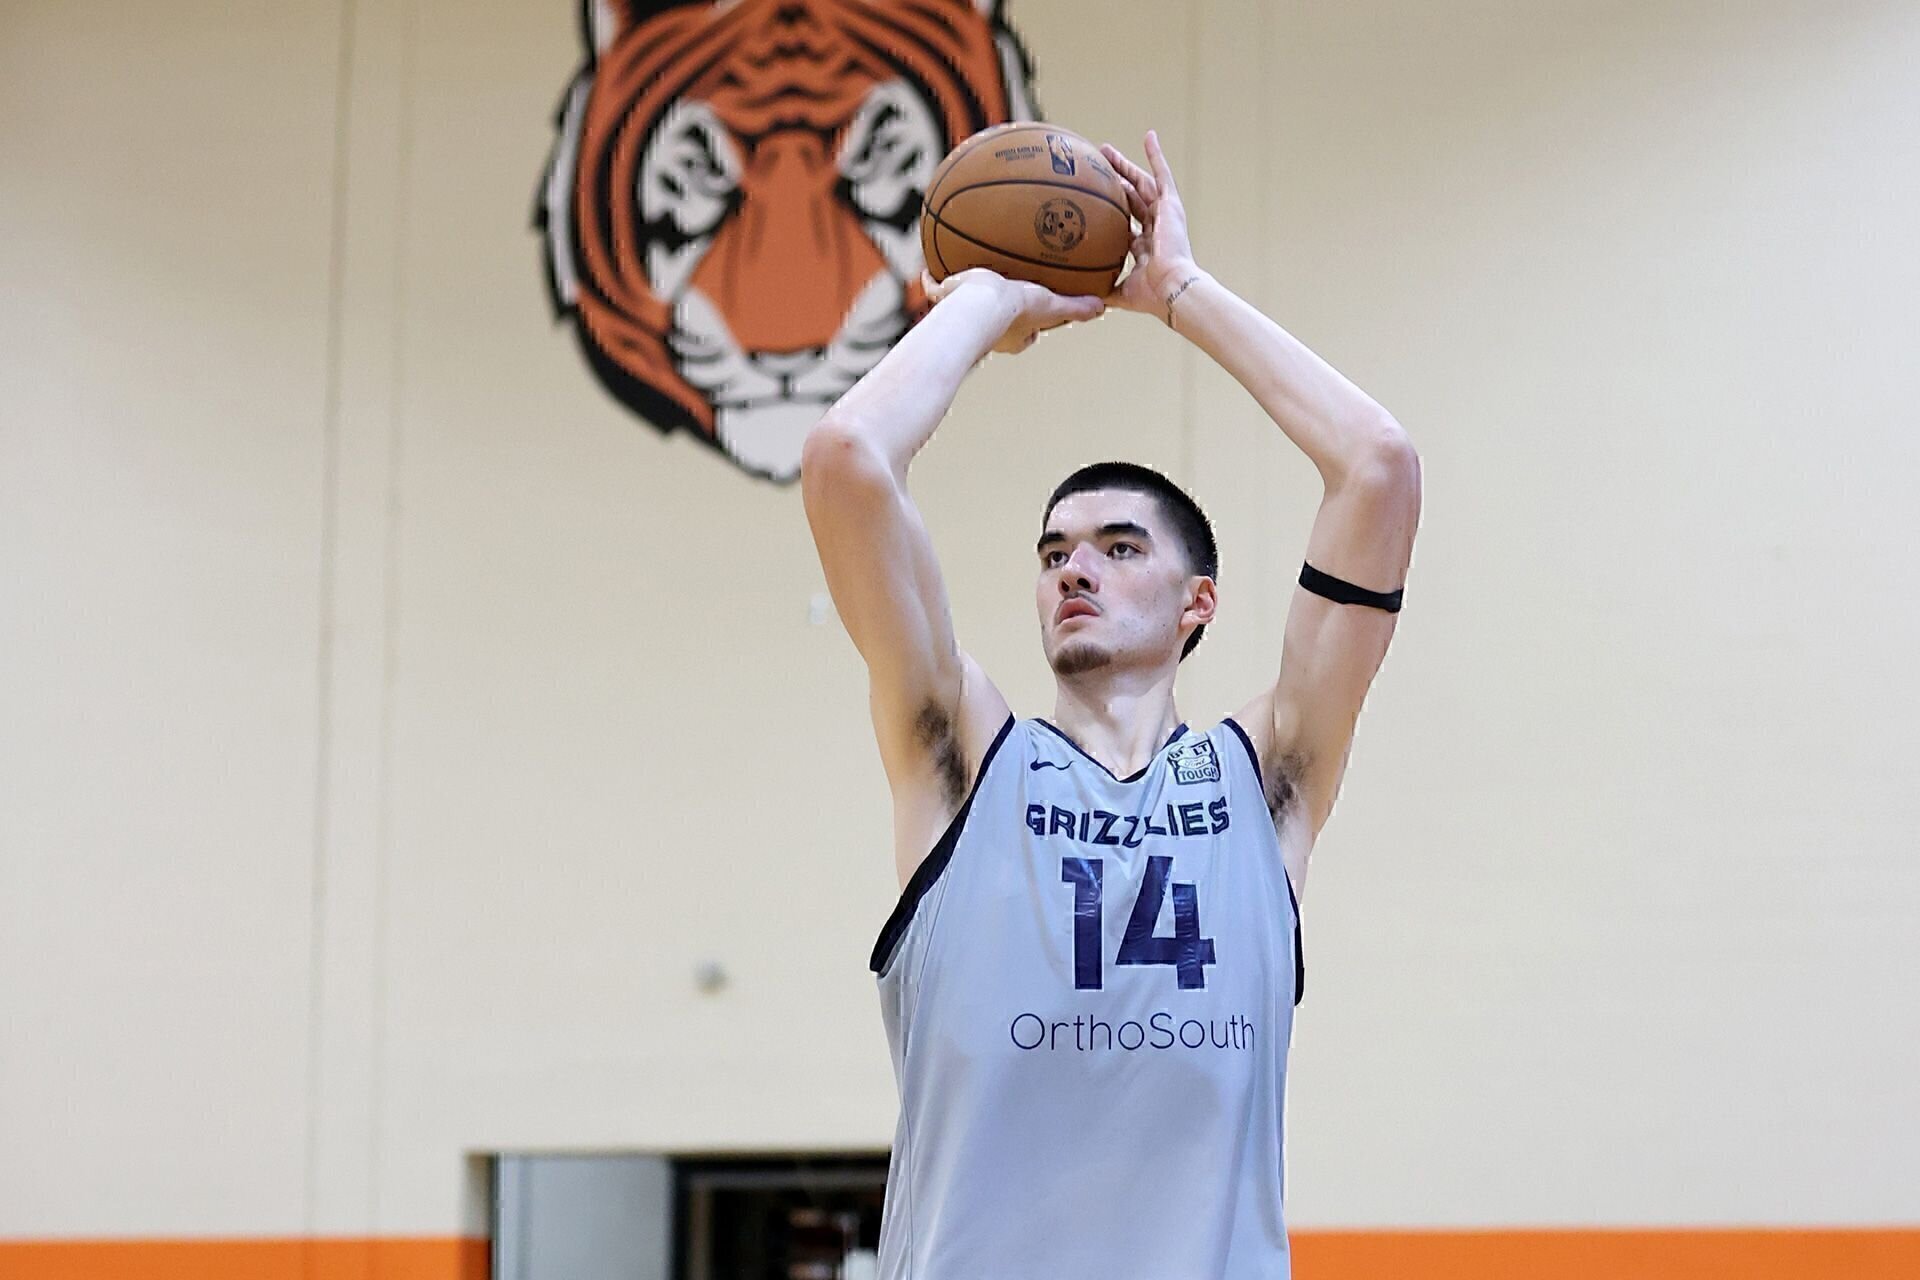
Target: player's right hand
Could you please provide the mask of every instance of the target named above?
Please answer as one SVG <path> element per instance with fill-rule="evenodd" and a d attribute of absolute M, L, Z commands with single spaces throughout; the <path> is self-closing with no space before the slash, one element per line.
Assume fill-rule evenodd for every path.
<path fill-rule="evenodd" d="M 937 303 L 962 288 L 989 290 L 1012 310 L 1010 323 L 992 348 L 995 352 L 1016 353 L 1029 348 L 1040 333 L 1069 323 L 1097 318 L 1105 309 L 1105 301 L 1095 296 L 1063 296 L 1034 283 L 1010 279 L 986 268 L 973 268 L 955 273 L 936 283 L 926 274 L 922 283 L 931 302 Z"/>
<path fill-rule="evenodd" d="M 1141 168 L 1109 144 L 1100 149 L 1125 184 L 1130 211 L 1139 228 L 1129 248 L 1134 263 L 1108 299 L 1113 307 L 1154 315 L 1172 324 L 1170 299 L 1183 283 L 1200 272 L 1194 261 L 1184 205 L 1156 132 L 1149 130 L 1143 142 L 1150 169 Z"/>

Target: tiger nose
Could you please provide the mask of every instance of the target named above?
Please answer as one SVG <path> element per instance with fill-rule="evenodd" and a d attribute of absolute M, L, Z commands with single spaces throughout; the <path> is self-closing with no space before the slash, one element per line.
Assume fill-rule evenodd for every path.
<path fill-rule="evenodd" d="M 837 173 L 819 134 L 786 129 L 761 140 L 745 164 L 738 211 L 722 225 L 693 275 L 692 284 L 714 301 L 744 349 L 763 352 L 799 351 L 826 346 L 840 330 L 855 298 L 886 262 L 853 211 L 835 196 Z"/>
<path fill-rule="evenodd" d="M 753 360 L 758 368 L 771 375 L 784 377 L 806 372 L 814 367 L 821 355 L 819 347 L 795 351 L 762 351 L 754 353 Z"/>

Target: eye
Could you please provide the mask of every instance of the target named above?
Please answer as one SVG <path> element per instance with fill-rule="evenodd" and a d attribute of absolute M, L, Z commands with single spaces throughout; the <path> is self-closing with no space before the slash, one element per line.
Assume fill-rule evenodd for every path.
<path fill-rule="evenodd" d="M 1057 549 L 1042 553 L 1042 567 L 1049 568 L 1057 567 L 1066 561 L 1066 553 Z"/>
<path fill-rule="evenodd" d="M 1118 558 L 1129 558 L 1139 553 L 1139 548 L 1134 544 L 1122 541 L 1114 543 L 1109 551 L 1109 555 Z"/>
<path fill-rule="evenodd" d="M 713 110 L 702 103 L 676 102 L 664 115 L 645 145 L 637 185 L 641 217 L 653 234 L 682 242 L 706 235 L 719 225 L 737 200 L 741 162 L 730 131 Z"/>
<path fill-rule="evenodd" d="M 870 92 L 847 127 L 838 164 L 845 194 L 864 216 L 903 231 L 916 231 L 922 196 L 945 149 L 944 130 L 931 106 L 902 79 L 880 84 Z"/>

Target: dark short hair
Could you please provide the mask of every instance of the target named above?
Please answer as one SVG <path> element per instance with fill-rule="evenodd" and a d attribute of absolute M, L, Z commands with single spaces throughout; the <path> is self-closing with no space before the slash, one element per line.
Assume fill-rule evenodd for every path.
<path fill-rule="evenodd" d="M 1192 573 L 1218 580 L 1218 551 L 1211 525 L 1195 500 L 1168 477 L 1148 467 L 1128 462 L 1108 461 L 1082 466 L 1059 484 L 1048 498 L 1043 514 L 1043 529 L 1057 504 L 1070 495 L 1091 490 L 1118 490 L 1144 493 L 1156 499 L 1186 557 Z M 1180 656 L 1182 660 L 1195 649 L 1207 625 L 1202 623 L 1186 640 Z"/>

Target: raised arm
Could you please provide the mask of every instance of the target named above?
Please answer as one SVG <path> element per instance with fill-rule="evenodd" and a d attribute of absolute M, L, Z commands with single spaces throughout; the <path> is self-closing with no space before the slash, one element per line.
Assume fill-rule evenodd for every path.
<path fill-rule="evenodd" d="M 1421 486 L 1419 459 L 1404 430 L 1385 410 L 1274 322 L 1195 266 L 1177 187 L 1155 135 L 1147 135 L 1148 171 L 1107 147 L 1108 158 L 1128 181 L 1142 233 L 1133 246 L 1137 266 L 1111 303 L 1159 316 L 1231 373 L 1318 469 L 1325 489 L 1305 553 L 1312 579 L 1324 594 L 1296 587 L 1287 618 L 1278 678 L 1238 715 L 1259 753 L 1276 824 L 1298 820 L 1307 838 L 1285 843 L 1296 891 L 1303 887 L 1306 855 L 1330 813 L 1345 770 L 1358 714 L 1391 640 L 1419 517 Z"/>
<path fill-rule="evenodd" d="M 982 271 L 960 273 L 930 290 L 938 303 L 810 432 L 803 448 L 801 481 L 805 509 L 836 609 L 869 671 L 872 722 L 893 799 L 896 865 L 903 887 L 964 801 L 988 746 L 1010 712 L 1003 697 L 955 641 L 942 577 L 925 526 L 907 491 L 908 466 L 947 412 L 965 376 L 990 349 L 1020 351 L 1044 328 L 1099 314 L 1100 300 L 1065 298 Z"/>

